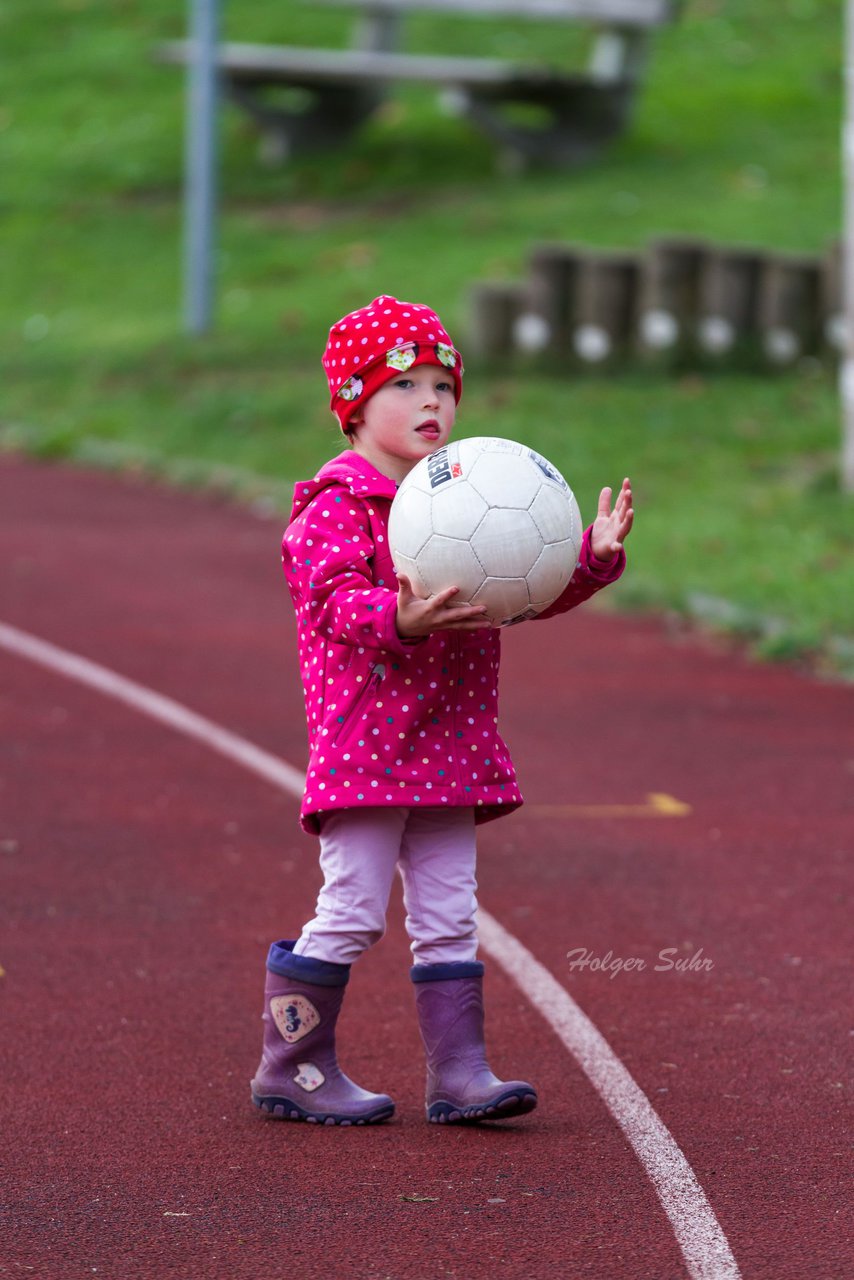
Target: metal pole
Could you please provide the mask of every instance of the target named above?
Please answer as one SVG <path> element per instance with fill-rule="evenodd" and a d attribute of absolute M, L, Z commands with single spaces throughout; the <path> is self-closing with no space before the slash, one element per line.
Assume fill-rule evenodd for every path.
<path fill-rule="evenodd" d="M 842 146 L 843 184 L 844 199 L 842 244 L 843 310 L 845 318 L 845 347 L 840 369 L 840 393 L 842 406 L 843 430 L 841 453 L 841 483 L 843 491 L 854 494 L 854 0 L 847 0 L 845 14 L 844 69 L 844 112 Z"/>
<path fill-rule="evenodd" d="M 188 64 L 185 155 L 184 230 L 184 327 L 192 334 L 202 334 L 210 328 L 213 310 L 217 166 L 217 121 L 218 75 L 216 59 L 218 36 L 218 0 L 190 0 L 190 56 Z"/>

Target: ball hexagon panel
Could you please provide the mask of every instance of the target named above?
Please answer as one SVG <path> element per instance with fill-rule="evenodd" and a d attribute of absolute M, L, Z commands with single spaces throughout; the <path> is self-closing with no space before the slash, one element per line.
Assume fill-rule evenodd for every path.
<path fill-rule="evenodd" d="M 433 532 L 444 536 L 469 540 L 488 510 L 488 506 L 484 499 L 468 485 L 451 482 L 447 487 L 440 488 L 432 498 L 431 515 Z"/>
<path fill-rule="evenodd" d="M 430 494 L 425 492 L 418 487 L 412 486 L 401 497 L 401 501 L 393 503 L 389 523 L 389 543 L 394 549 L 395 561 L 400 555 L 415 557 L 430 536 L 432 529 L 432 500 Z"/>
<path fill-rule="evenodd" d="M 569 538 L 578 540 L 579 550 L 581 537 L 580 516 L 575 499 L 569 490 L 564 490 L 555 485 L 544 483 L 537 493 L 529 509 L 531 515 L 540 532 L 545 543 L 556 542 Z"/>
<path fill-rule="evenodd" d="M 553 542 L 543 548 L 536 562 L 526 576 L 531 603 L 536 609 L 543 609 L 553 602 L 562 592 L 568 583 L 576 567 L 578 560 L 578 548 L 572 539 L 559 542 Z"/>
<path fill-rule="evenodd" d="M 530 604 L 527 585 L 525 578 L 499 578 L 487 577 L 469 603 L 486 605 L 488 622 L 500 627 L 527 610 Z"/>
<path fill-rule="evenodd" d="M 516 508 L 527 508 L 533 501 L 541 485 L 543 475 L 536 466 L 514 454 L 481 452 L 468 471 L 467 478 L 476 491 L 483 496 L 491 506 L 506 506 Z"/>
<path fill-rule="evenodd" d="M 542 538 L 536 525 L 527 511 L 509 510 L 505 508 L 492 508 L 487 512 L 472 536 L 471 543 L 474 553 L 490 577 L 524 577 L 535 563 L 542 549 Z"/>
<path fill-rule="evenodd" d="M 485 576 L 483 568 L 476 556 L 470 542 L 460 539 L 445 538 L 439 535 L 432 535 L 416 559 L 420 576 L 432 595 L 454 584 L 459 588 L 459 600 L 468 601 L 481 584 Z"/>
<path fill-rule="evenodd" d="M 416 559 L 404 555 L 399 552 L 395 552 L 395 568 L 398 573 L 406 576 L 410 581 L 413 590 L 416 595 L 424 597 L 430 594 L 430 589 L 423 579 Z"/>

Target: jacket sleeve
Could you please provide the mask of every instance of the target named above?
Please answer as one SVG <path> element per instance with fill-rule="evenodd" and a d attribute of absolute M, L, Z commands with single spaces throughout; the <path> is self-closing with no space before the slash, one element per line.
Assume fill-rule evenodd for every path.
<path fill-rule="evenodd" d="M 618 580 L 624 570 L 626 562 L 624 549 L 611 561 L 601 561 L 593 553 L 591 547 L 592 525 L 584 533 L 578 564 L 567 586 L 555 602 L 536 617 L 533 621 L 544 620 L 573 609 L 605 587 Z"/>
<path fill-rule="evenodd" d="M 282 546 L 284 572 L 301 622 L 336 643 L 385 649 L 399 654 L 409 649 L 396 631 L 397 585 L 375 583 L 372 561 L 375 551 L 369 516 L 363 501 L 342 486 L 331 486 L 316 495 L 286 529 Z"/>

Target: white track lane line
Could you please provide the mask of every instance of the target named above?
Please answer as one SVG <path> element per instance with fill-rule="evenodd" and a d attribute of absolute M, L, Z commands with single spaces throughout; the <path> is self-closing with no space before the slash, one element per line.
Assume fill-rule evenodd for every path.
<path fill-rule="evenodd" d="M 672 1227 L 691 1280 L 741 1280 L 738 1267 L 712 1209 L 687 1160 L 646 1097 L 596 1027 L 547 969 L 513 936 L 481 907 L 478 914 L 480 944 L 540 1013 L 577 1062 L 622 1131 L 651 1180 Z M 296 799 L 301 799 L 305 776 L 287 763 L 174 701 L 91 661 L 13 627 L 0 622 L 0 647 L 107 695 L 193 739 L 276 786 Z"/>

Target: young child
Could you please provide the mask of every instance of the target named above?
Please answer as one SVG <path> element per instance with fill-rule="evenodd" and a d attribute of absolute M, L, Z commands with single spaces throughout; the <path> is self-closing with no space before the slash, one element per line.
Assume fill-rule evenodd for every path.
<path fill-rule="evenodd" d="M 283 539 L 283 565 L 295 606 L 310 752 L 301 816 L 304 829 L 319 836 L 323 881 L 315 913 L 296 940 L 273 943 L 267 959 L 263 1058 L 251 1086 L 254 1105 L 281 1118 L 329 1124 L 366 1124 L 392 1116 L 392 1098 L 360 1088 L 338 1069 L 334 1029 L 353 961 L 383 936 L 392 878 L 401 870 L 417 1013 L 427 1060 L 426 1118 L 434 1122 L 455 1123 L 508 1118 L 535 1108 L 537 1092 L 525 1081 L 502 1082 L 491 1073 L 484 1055 L 482 965 L 476 958 L 475 825 L 508 813 L 523 803 L 508 751 L 496 728 L 500 632 L 483 623 L 482 608 L 457 601 L 455 587 L 421 600 L 404 576 L 396 576 L 387 541 L 388 513 L 398 485 L 416 463 L 448 442 L 462 390 L 463 361 L 436 314 L 427 307 L 382 296 L 333 325 L 323 360 L 335 413 L 351 447 L 324 466 L 313 480 L 297 484 L 291 520 Z M 602 489 L 596 521 L 584 534 L 579 563 L 564 593 L 540 618 L 568 611 L 620 576 L 626 561 L 622 545 L 632 526 L 631 491 L 626 479 L 611 508 L 611 489 Z"/>

